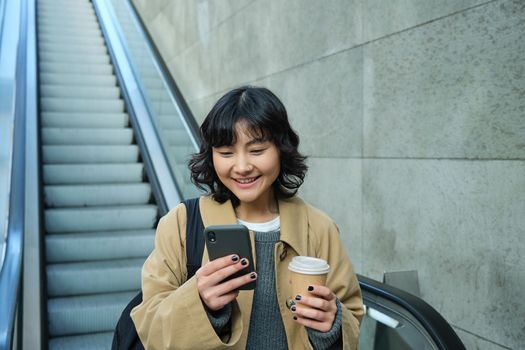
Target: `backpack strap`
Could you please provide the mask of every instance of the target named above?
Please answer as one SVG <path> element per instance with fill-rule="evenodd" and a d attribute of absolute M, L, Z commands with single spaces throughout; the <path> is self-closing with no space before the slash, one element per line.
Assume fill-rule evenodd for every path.
<path fill-rule="evenodd" d="M 203 234 L 204 228 L 199 205 L 199 197 L 185 200 L 183 202 L 186 207 L 187 216 L 186 231 L 186 246 L 187 268 L 187 279 L 191 278 L 201 266 L 205 243 Z"/>
<path fill-rule="evenodd" d="M 187 279 L 191 278 L 200 267 L 205 244 L 203 235 L 204 227 L 200 213 L 199 202 L 199 197 L 182 201 L 186 205 L 187 215 L 187 221 L 186 230 L 187 234 L 186 243 L 187 267 L 188 274 Z M 140 340 L 136 331 L 135 326 L 130 316 L 131 310 L 142 302 L 142 292 L 139 292 L 129 303 L 123 311 L 120 317 L 115 330 L 112 346 L 112 350 L 143 350 L 144 348 Z"/>

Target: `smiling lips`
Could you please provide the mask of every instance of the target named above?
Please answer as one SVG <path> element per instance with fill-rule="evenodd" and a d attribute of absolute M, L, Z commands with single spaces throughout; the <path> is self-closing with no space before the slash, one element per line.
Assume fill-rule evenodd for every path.
<path fill-rule="evenodd" d="M 258 177 L 242 178 L 233 178 L 234 181 L 241 187 L 248 187 L 256 181 L 260 176 L 256 176 Z"/>

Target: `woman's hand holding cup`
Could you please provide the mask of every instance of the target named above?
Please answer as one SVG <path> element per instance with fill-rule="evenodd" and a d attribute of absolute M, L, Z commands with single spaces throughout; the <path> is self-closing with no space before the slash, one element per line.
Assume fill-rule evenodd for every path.
<path fill-rule="evenodd" d="M 294 320 L 300 324 L 313 329 L 323 332 L 328 332 L 332 327 L 337 311 L 336 296 L 326 285 L 327 276 L 330 271 L 330 267 L 325 260 L 306 256 L 297 256 L 292 259 L 288 266 L 290 273 L 290 283 L 295 295 L 293 296 L 294 300 L 290 305 L 290 309 L 294 314 Z"/>
<path fill-rule="evenodd" d="M 249 263 L 248 259 L 244 258 L 240 259 L 238 255 L 230 255 L 210 261 L 202 266 L 195 274 L 197 281 L 197 288 L 202 301 L 211 310 L 216 311 L 221 309 L 234 300 L 235 300 L 239 293 L 238 288 L 258 278 L 255 272 L 244 275 L 230 280 L 224 281 L 229 276 L 247 267 Z"/>
<path fill-rule="evenodd" d="M 334 293 L 327 287 L 318 285 L 307 286 L 309 295 L 297 295 L 290 309 L 294 314 L 294 319 L 298 323 L 302 325 L 321 332 L 327 332 L 331 330 L 337 312 L 336 297 Z M 299 307 L 301 306 L 308 306 L 306 307 Z"/>

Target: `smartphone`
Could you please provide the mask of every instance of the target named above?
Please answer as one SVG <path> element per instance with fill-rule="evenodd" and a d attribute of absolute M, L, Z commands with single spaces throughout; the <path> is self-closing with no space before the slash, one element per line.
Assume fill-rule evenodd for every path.
<path fill-rule="evenodd" d="M 204 231 L 205 241 L 210 261 L 227 255 L 236 254 L 241 258 L 245 258 L 249 260 L 249 266 L 226 278 L 225 281 L 250 273 L 254 271 L 254 266 L 252 252 L 251 242 L 248 229 L 243 225 L 237 224 L 235 225 L 216 225 L 206 227 Z M 239 290 L 251 290 L 255 288 L 256 280 L 239 287 Z"/>

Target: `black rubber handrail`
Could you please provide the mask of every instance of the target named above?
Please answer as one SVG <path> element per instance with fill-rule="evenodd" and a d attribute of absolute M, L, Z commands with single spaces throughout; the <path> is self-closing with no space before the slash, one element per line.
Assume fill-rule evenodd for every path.
<path fill-rule="evenodd" d="M 439 349 L 448 350 L 460 350 L 465 349 L 464 345 L 448 322 L 431 306 L 423 300 L 413 295 L 402 290 L 377 281 L 361 275 L 357 275 L 361 289 L 368 292 L 390 301 L 398 305 L 409 312 L 423 327 L 429 334 Z"/>

